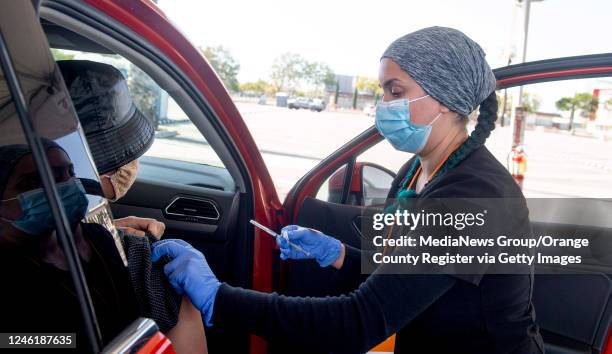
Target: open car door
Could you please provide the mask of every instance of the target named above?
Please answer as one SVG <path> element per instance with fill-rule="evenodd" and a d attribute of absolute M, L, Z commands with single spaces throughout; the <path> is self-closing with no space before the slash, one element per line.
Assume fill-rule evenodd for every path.
<path fill-rule="evenodd" d="M 154 218 L 166 224 L 164 238 L 182 238 L 204 253 L 211 267 L 220 280 L 236 286 L 263 291 L 272 291 L 272 256 L 274 241 L 248 223 L 248 219 L 255 219 L 271 227 L 277 227 L 282 206 L 260 153 L 234 103 L 218 76 L 202 55 L 151 1 L 89 0 L 81 2 L 58 0 L 42 1 L 40 12 L 42 26 L 52 49 L 71 50 L 77 58 L 103 62 L 119 69 L 133 85 L 130 90 L 139 108 L 156 121 L 156 138 L 151 149 L 141 158 L 138 177 L 127 195 L 110 206 L 116 218 L 133 215 Z M 209 351 L 248 352 L 265 353 L 265 342 L 248 334 L 222 330 L 212 327 L 206 332 Z"/>

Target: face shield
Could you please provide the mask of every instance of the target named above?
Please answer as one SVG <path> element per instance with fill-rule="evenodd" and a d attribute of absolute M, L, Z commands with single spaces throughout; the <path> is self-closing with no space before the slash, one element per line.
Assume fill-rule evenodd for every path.
<path fill-rule="evenodd" d="M 109 204 L 103 195 L 98 174 L 84 134 L 76 115 L 60 71 L 49 51 L 46 39 L 39 29 L 20 20 L 24 15 L 20 6 L 7 6 L 0 14 L 1 29 L 11 58 L 20 58 L 13 61 L 14 70 L 35 132 L 41 139 L 61 203 L 69 219 L 81 219 L 77 221 L 99 223 L 109 230 L 113 235 L 123 260 L 127 263 L 120 240 L 114 226 Z M 0 145 L 0 192 L 0 237 L 11 236 L 19 237 L 20 231 L 25 235 L 44 232 L 53 226 L 39 171 L 39 167 L 33 156 L 20 119 L 4 73 L 0 72 Z"/>

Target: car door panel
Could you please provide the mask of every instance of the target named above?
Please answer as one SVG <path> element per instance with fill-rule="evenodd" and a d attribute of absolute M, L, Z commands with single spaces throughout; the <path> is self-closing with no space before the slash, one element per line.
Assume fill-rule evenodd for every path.
<path fill-rule="evenodd" d="M 610 255 L 605 252 L 604 242 L 612 237 L 612 231 L 603 221 L 599 224 L 581 225 L 570 220 L 572 215 L 584 215 L 584 211 L 598 209 L 598 212 L 608 213 L 612 212 L 612 204 L 599 201 L 596 208 L 585 208 L 583 199 L 570 203 L 562 203 L 566 207 L 555 211 L 556 216 L 547 221 L 539 220 L 537 215 L 532 216 L 532 226 L 534 235 L 589 235 L 592 247 L 572 251 L 582 257 L 582 264 L 559 266 L 536 266 L 536 273 L 534 283 L 533 300 L 537 318 L 548 353 L 559 353 L 602 352 L 608 339 L 608 333 L 612 319 L 612 288 Z M 550 248 L 546 253 L 553 255 L 564 251 L 560 248 Z"/>
<path fill-rule="evenodd" d="M 165 160 L 163 164 L 150 164 L 148 159 L 144 158 L 140 165 L 138 178 L 127 194 L 113 205 L 117 217 L 127 216 L 131 212 L 136 212 L 154 215 L 162 221 L 167 222 L 168 230 L 177 229 L 185 232 L 185 236 L 197 233 L 199 237 L 212 240 L 223 241 L 227 239 L 227 223 L 230 221 L 226 214 L 231 208 L 237 192 L 234 185 L 230 183 L 217 183 L 223 178 L 213 174 L 212 179 L 205 174 L 208 166 L 199 165 L 170 160 Z M 177 198 L 183 200 L 192 200 L 208 206 L 210 210 L 196 209 L 197 204 L 193 209 L 188 208 L 189 205 L 181 205 L 186 210 L 170 210 L 178 205 Z M 223 169 L 215 168 L 217 173 Z"/>
<path fill-rule="evenodd" d="M 532 227 L 534 235 L 583 235 L 589 237 L 590 247 L 572 250 L 572 254 L 581 256 L 581 263 L 562 266 L 536 265 L 533 298 L 538 322 L 549 353 L 567 353 L 588 350 L 587 352 L 602 352 L 608 339 L 608 333 L 612 319 L 612 281 L 610 277 L 612 273 L 612 257 L 609 253 L 608 241 L 612 236 L 612 229 L 609 222 L 602 215 L 612 214 L 612 203 L 604 199 L 597 200 L 576 198 L 569 201 L 561 201 L 553 200 L 545 203 L 551 208 L 536 207 L 539 203 L 538 199 L 529 199 Z M 567 251 L 559 248 L 545 248 L 540 252 L 550 255 L 561 255 Z"/>
<path fill-rule="evenodd" d="M 301 226 L 313 228 L 338 239 L 347 245 L 361 249 L 361 236 L 360 229 L 363 207 L 331 203 L 308 197 L 300 210 L 296 223 Z M 338 288 L 335 278 L 335 268 L 322 268 L 314 261 L 290 261 L 291 276 L 288 280 L 287 287 L 283 291 L 287 294 L 303 296 L 322 296 L 338 294 L 352 289 Z"/>
<path fill-rule="evenodd" d="M 130 216 L 149 217 L 165 223 L 166 229 L 163 238 L 177 238 L 185 240 L 204 254 L 211 268 L 220 280 L 238 286 L 249 287 L 251 283 L 248 271 L 252 263 L 252 244 L 247 236 L 247 228 L 239 220 L 245 219 L 245 209 L 240 207 L 246 204 L 248 197 L 238 191 L 226 169 L 211 166 L 147 157 L 141 157 L 138 178 L 125 197 L 112 204 L 113 213 L 116 218 Z M 229 332 L 211 328 L 206 333 L 210 351 L 248 352 L 248 337 L 246 333 Z M 218 218 L 210 219 L 197 219 L 193 213 L 185 217 L 170 214 L 169 206 L 179 198 L 183 198 L 212 203 L 218 212 Z M 196 208 L 195 212 L 202 211 Z"/>
<path fill-rule="evenodd" d="M 237 237 L 236 227 L 239 207 L 239 194 L 226 170 L 221 168 L 178 161 L 145 157 L 141 159 L 138 178 L 125 196 L 112 205 L 114 216 L 118 218 L 133 215 L 153 218 L 164 223 L 166 227 L 164 238 L 178 238 L 186 240 L 206 255 L 212 268 L 218 271 L 220 277 L 224 278 L 227 262 L 232 253 L 228 246 L 232 237 Z M 215 213 L 208 216 L 209 211 Z"/>
<path fill-rule="evenodd" d="M 599 327 L 608 328 L 610 320 L 609 308 L 611 298 L 612 282 L 608 276 L 602 273 L 594 273 L 584 272 L 580 274 L 537 274 L 534 283 L 534 305 L 536 310 L 537 322 L 540 327 L 548 353 L 592 352 L 593 347 L 601 349 L 601 347 L 606 338 L 607 332 L 602 337 L 599 333 Z M 584 299 L 588 293 L 588 302 Z"/>
<path fill-rule="evenodd" d="M 612 269 L 601 266 L 580 265 L 575 267 L 549 268 L 539 267 L 536 271 L 533 298 L 537 318 L 548 353 L 556 353 L 560 354 L 601 352 L 607 340 L 608 330 L 612 321 L 612 282 L 610 276 Z M 306 198 L 298 214 L 297 225 L 314 228 L 333 236 L 354 247 L 360 248 L 360 237 L 356 227 L 356 222 L 363 211 L 362 207 L 330 203 L 310 198 Z M 287 294 L 305 296 L 318 296 L 335 295 L 350 289 L 340 289 L 335 286 L 334 269 L 321 269 L 316 262 L 292 261 L 290 266 L 291 276 L 288 280 Z M 557 235 L 582 233 L 604 238 L 612 236 L 612 230 L 604 227 L 582 226 L 571 224 L 546 223 L 535 220 L 532 225 L 535 234 L 548 234 Z M 585 263 L 589 263 L 588 257 L 595 257 L 590 254 L 585 254 Z"/>

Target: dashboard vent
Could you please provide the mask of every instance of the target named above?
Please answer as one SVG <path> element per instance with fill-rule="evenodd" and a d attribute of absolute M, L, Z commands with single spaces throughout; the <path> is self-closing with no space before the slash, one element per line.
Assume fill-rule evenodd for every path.
<path fill-rule="evenodd" d="M 220 216 L 219 212 L 214 202 L 210 200 L 201 198 L 178 196 L 165 208 L 165 213 L 172 216 L 176 216 L 191 219 L 191 218 L 207 220 L 218 220 Z"/>

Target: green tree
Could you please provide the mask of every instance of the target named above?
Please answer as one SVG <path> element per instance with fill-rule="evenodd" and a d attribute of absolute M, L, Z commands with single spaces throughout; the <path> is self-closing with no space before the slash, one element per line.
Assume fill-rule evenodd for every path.
<path fill-rule="evenodd" d="M 333 85 L 335 82 L 335 75 L 332 69 L 326 64 L 322 62 L 309 62 L 305 61 L 304 63 L 303 78 L 306 82 L 317 87 L 324 87 Z"/>
<path fill-rule="evenodd" d="M 522 105 L 527 113 L 533 113 L 537 111 L 539 109 L 541 101 L 540 97 L 536 95 L 531 94 L 527 92 L 523 92 L 522 99 Z"/>
<path fill-rule="evenodd" d="M 382 94 L 382 90 L 377 79 L 365 77 L 357 77 L 356 86 L 360 93 L 364 93 L 369 94 L 374 96 Z"/>
<path fill-rule="evenodd" d="M 130 65 L 130 70 L 127 82 L 129 90 L 135 105 L 145 116 L 151 120 L 156 130 L 159 124 L 159 109 L 161 98 L 161 90 L 159 87 L 151 77 L 135 65 Z"/>
<path fill-rule="evenodd" d="M 339 86 L 339 81 L 336 81 L 335 86 L 334 104 L 337 105 L 338 103 L 340 87 Z"/>
<path fill-rule="evenodd" d="M 266 93 L 274 93 L 274 89 L 273 85 L 272 85 L 266 81 L 260 79 L 259 81 L 253 82 L 241 83 L 239 86 L 241 92 L 245 92 L 249 91 L 254 92 L 259 94 Z"/>
<path fill-rule="evenodd" d="M 511 114 L 512 101 L 512 97 L 504 90 L 503 94 L 497 94 L 498 116 L 500 119 L 501 126 L 504 126 L 505 122 Z"/>
<path fill-rule="evenodd" d="M 329 87 L 335 84 L 335 75 L 332 69 L 326 64 L 322 62 L 310 62 L 298 54 L 292 53 L 284 53 L 275 60 L 272 66 L 270 75 L 271 81 L 277 91 L 287 91 L 292 94 L 297 90 L 303 87 L 304 84 L 314 88 L 315 94 L 319 90 L 325 87 Z"/>
<path fill-rule="evenodd" d="M 596 109 L 598 102 L 597 98 L 592 95 L 593 94 L 586 92 L 588 93 L 577 93 L 572 97 L 563 97 L 556 102 L 556 108 L 562 111 L 570 111 L 570 120 L 568 130 L 573 131 L 573 127 L 575 112 L 580 111 L 581 116 L 587 117 L 589 113 Z"/>
<path fill-rule="evenodd" d="M 604 102 L 604 108 L 607 110 L 612 110 L 612 98 Z"/>
<path fill-rule="evenodd" d="M 513 104 L 513 100 L 511 95 L 508 95 L 502 92 L 503 93 L 497 94 L 498 112 L 498 118 L 504 117 L 507 121 L 511 115 Z M 523 92 L 522 98 L 522 104 L 525 109 L 526 113 L 532 113 L 536 112 L 540 108 L 541 100 L 539 96 L 527 92 Z M 502 126 L 504 124 L 502 121 Z"/>
<path fill-rule="evenodd" d="M 221 79 L 227 88 L 231 91 L 239 91 L 240 87 L 238 82 L 237 75 L 240 69 L 240 65 L 228 49 L 222 46 L 213 47 L 199 48 L 202 52 Z"/>
<path fill-rule="evenodd" d="M 272 66 L 270 75 L 272 83 L 274 86 L 276 91 L 288 91 L 292 93 L 296 90 L 304 76 L 304 69 L 307 64 L 305 60 L 298 54 L 292 53 L 285 53 L 275 59 L 275 60 Z"/>

